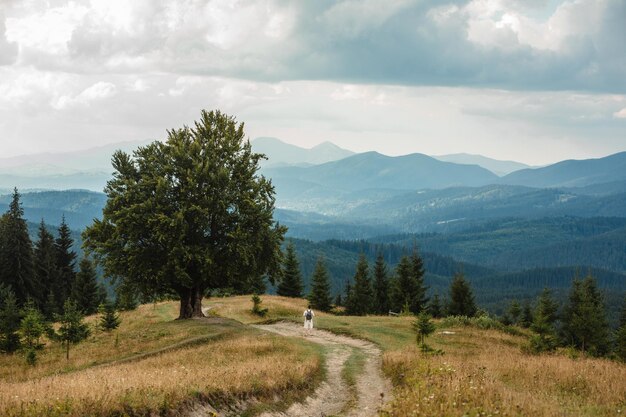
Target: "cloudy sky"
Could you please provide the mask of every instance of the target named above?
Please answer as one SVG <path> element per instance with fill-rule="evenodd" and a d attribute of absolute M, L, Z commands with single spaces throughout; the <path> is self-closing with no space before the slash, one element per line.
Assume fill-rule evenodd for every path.
<path fill-rule="evenodd" d="M 272 136 L 307 148 L 327 140 L 356 151 L 375 150 L 392 155 L 419 152 L 430 154 L 475 153 L 539 165 L 568 158 L 596 157 L 626 150 L 626 0 L 385 0 L 306 1 L 278 0 L 176 0 L 0 0 L 0 157 L 48 151 L 66 151 L 131 140 L 164 139 L 167 129 L 191 123 L 202 109 L 220 109 L 245 122 L 249 137 Z"/>

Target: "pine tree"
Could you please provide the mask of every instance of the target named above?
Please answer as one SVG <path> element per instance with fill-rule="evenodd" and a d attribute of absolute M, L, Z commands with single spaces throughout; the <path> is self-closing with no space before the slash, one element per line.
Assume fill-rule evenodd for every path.
<path fill-rule="evenodd" d="M 57 288 L 54 296 L 59 304 L 59 311 L 66 301 L 70 297 L 73 284 L 76 278 L 75 266 L 76 254 L 72 249 L 74 241 L 71 237 L 71 232 L 63 215 L 61 224 L 58 229 L 58 236 L 55 241 L 56 260 L 57 270 Z"/>
<path fill-rule="evenodd" d="M 90 315 L 96 312 L 101 301 L 97 280 L 96 272 L 92 262 L 87 258 L 83 258 L 80 263 L 79 267 L 79 271 L 76 275 L 74 283 L 72 287 L 71 297 L 76 303 L 78 308 L 86 315 Z"/>
<path fill-rule="evenodd" d="M 519 324 L 521 315 L 522 313 L 522 308 L 520 304 L 517 300 L 513 300 L 510 304 L 508 310 L 508 314 L 510 315 L 513 324 Z"/>
<path fill-rule="evenodd" d="M 83 315 L 74 301 L 68 298 L 65 302 L 62 315 L 57 316 L 57 321 L 61 324 L 57 332 L 57 337 L 66 347 L 66 359 L 69 360 L 70 345 L 79 343 L 90 335 L 90 331 L 88 325 L 83 322 Z"/>
<path fill-rule="evenodd" d="M 303 290 L 303 286 L 299 263 L 296 254 L 293 242 L 289 242 L 286 249 L 286 254 L 284 262 L 281 281 L 278 286 L 277 290 L 277 294 L 282 296 L 299 298 L 302 297 Z"/>
<path fill-rule="evenodd" d="M 245 292 L 257 295 L 265 293 L 267 289 L 267 285 L 265 280 L 265 276 L 258 274 L 254 274 L 248 279 L 246 287 L 247 287 Z"/>
<path fill-rule="evenodd" d="M 50 296 L 53 292 L 56 285 L 56 261 L 54 243 L 54 238 L 47 229 L 42 218 L 38 231 L 38 239 L 35 244 L 34 253 L 34 269 L 37 281 L 41 284 L 43 294 L 43 300 L 42 309 L 45 316 L 51 317 L 56 310 L 56 306 L 50 306 L 50 300 L 55 298 Z M 50 311 L 46 310 L 51 307 Z"/>
<path fill-rule="evenodd" d="M 558 318 L 558 312 L 559 306 L 552 296 L 551 292 L 548 288 L 544 288 L 537 301 L 537 305 L 535 311 L 535 315 L 541 315 L 542 317 L 548 324 L 553 325 L 555 324 Z"/>
<path fill-rule="evenodd" d="M 567 304 L 564 308 L 562 334 L 564 343 L 578 348 L 595 356 L 605 355 L 609 349 L 609 328 L 603 298 L 597 287 L 594 276 L 588 275 L 584 280 L 574 279 Z"/>
<path fill-rule="evenodd" d="M 416 291 L 411 304 L 411 310 L 414 314 L 418 314 L 425 309 L 429 298 L 426 296 L 427 290 L 424 281 L 424 275 L 425 273 L 423 261 L 415 248 L 411 256 L 412 273 L 415 283 Z"/>
<path fill-rule="evenodd" d="M 332 302 L 331 300 L 329 276 L 323 259 L 320 257 L 317 262 L 311 282 L 312 288 L 309 297 L 309 301 L 313 309 L 314 308 L 323 311 L 330 311 Z"/>
<path fill-rule="evenodd" d="M 35 365 L 37 358 L 36 351 L 42 349 L 43 345 L 40 340 L 46 329 L 44 317 L 36 307 L 32 301 L 27 302 L 24 312 L 24 315 L 20 323 L 20 331 L 23 340 L 22 345 L 25 350 L 26 359 L 28 364 Z"/>
<path fill-rule="evenodd" d="M 477 309 L 472 291 L 469 284 L 465 279 L 463 273 L 457 273 L 451 283 L 450 288 L 450 302 L 448 306 L 448 314 L 454 316 L 462 316 L 473 317 L 477 314 Z"/>
<path fill-rule="evenodd" d="M 431 299 L 427 307 L 427 310 L 430 315 L 434 318 L 439 318 L 443 317 L 444 309 L 441 302 L 440 297 L 438 293 L 436 293 Z"/>
<path fill-rule="evenodd" d="M 258 294 L 254 294 L 251 299 L 253 306 L 251 310 L 252 313 L 261 317 L 263 317 L 267 314 L 268 310 L 267 308 L 261 308 L 262 301 Z"/>
<path fill-rule="evenodd" d="M 357 264 L 352 290 L 353 295 L 352 296 L 351 304 L 347 310 L 347 314 L 361 316 L 373 312 L 374 294 L 368 272 L 368 264 L 364 255 L 362 254 Z"/>
<path fill-rule="evenodd" d="M 405 306 L 408 306 L 410 311 L 415 312 L 410 308 L 415 304 L 413 301 L 417 296 L 419 292 L 418 283 L 414 280 L 413 267 L 408 256 L 403 256 L 396 267 L 396 274 L 390 285 L 390 302 L 392 310 L 401 312 Z"/>
<path fill-rule="evenodd" d="M 11 353 L 19 349 L 21 344 L 18 333 L 21 316 L 17 303 L 16 298 L 11 288 L 0 283 L 0 352 Z"/>
<path fill-rule="evenodd" d="M 536 353 L 555 350 L 557 346 L 556 330 L 554 324 L 557 318 L 556 314 L 559 307 L 552 298 L 549 290 L 545 288 L 538 299 L 530 328 L 537 334 L 531 338 L 530 342 L 531 350 Z"/>
<path fill-rule="evenodd" d="M 422 311 L 417 317 L 415 321 L 411 324 L 413 328 L 416 333 L 417 339 L 417 343 L 424 347 L 425 345 L 425 339 L 428 335 L 432 334 L 435 330 L 435 325 L 431 320 L 431 316 L 424 311 Z"/>
<path fill-rule="evenodd" d="M 354 301 L 355 299 L 353 289 L 350 280 L 346 280 L 345 291 L 344 289 L 345 296 L 343 304 L 344 304 L 345 310 L 346 311 L 353 310 L 355 309 L 354 305 Z"/>
<path fill-rule="evenodd" d="M 121 320 L 115 309 L 114 304 L 107 300 L 99 306 L 100 319 L 99 322 L 99 327 L 106 332 L 109 332 L 119 327 Z"/>
<path fill-rule="evenodd" d="M 121 283 L 123 284 L 117 286 L 115 290 L 116 294 L 116 308 L 121 311 L 129 311 L 134 310 L 139 306 L 137 291 L 132 286 L 125 282 Z"/>
<path fill-rule="evenodd" d="M 625 295 L 621 313 L 619 327 L 616 332 L 615 338 L 616 340 L 616 355 L 621 361 L 626 362 L 626 297 Z"/>
<path fill-rule="evenodd" d="M 383 255 L 379 254 L 377 257 L 374 269 L 374 282 L 375 304 L 374 311 L 379 314 L 387 314 L 389 310 L 389 283 L 387 271 L 387 267 L 385 263 Z"/>
<path fill-rule="evenodd" d="M 20 195 L 15 188 L 9 209 L 0 219 L 0 283 L 10 286 L 16 298 L 17 304 L 21 306 L 30 298 L 34 299 L 38 304 L 42 303 L 45 296 L 40 284 L 36 280 L 33 262 L 33 249 L 26 222 L 23 217 L 24 213 L 19 200 Z"/>
<path fill-rule="evenodd" d="M 533 322 L 533 317 L 532 308 L 529 300 L 525 300 L 523 305 L 519 323 L 520 326 L 525 328 L 529 328 Z"/>

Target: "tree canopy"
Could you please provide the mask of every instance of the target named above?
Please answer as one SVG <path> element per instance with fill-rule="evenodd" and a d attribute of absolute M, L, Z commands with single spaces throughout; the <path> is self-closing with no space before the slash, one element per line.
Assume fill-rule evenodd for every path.
<path fill-rule="evenodd" d="M 235 287 L 256 275 L 268 274 L 271 280 L 279 272 L 281 256 L 280 247 L 286 229 L 273 221 L 274 189 L 270 181 L 258 173 L 259 161 L 264 155 L 253 152 L 244 135 L 244 124 L 219 111 L 202 111 L 200 120 L 191 127 L 170 130 L 166 142 L 156 141 L 135 151 L 132 156 L 117 150 L 112 159 L 114 174 L 104 190 L 108 198 L 101 220 L 96 220 L 83 234 L 85 248 L 93 253 L 108 275 L 147 295 L 175 293 L 180 296 L 180 318 L 202 316 L 201 301 L 207 290 L 228 286 Z"/>

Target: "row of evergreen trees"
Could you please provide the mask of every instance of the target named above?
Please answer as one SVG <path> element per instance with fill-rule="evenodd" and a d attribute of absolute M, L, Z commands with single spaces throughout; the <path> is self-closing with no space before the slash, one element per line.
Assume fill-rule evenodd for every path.
<path fill-rule="evenodd" d="M 545 288 L 536 301 L 534 307 L 527 301 L 523 303 L 513 301 L 501 319 L 504 324 L 513 324 L 532 329 L 535 334 L 531 340 L 531 349 L 536 352 L 553 350 L 560 346 L 571 346 L 595 356 L 605 356 L 613 353 L 622 360 L 626 362 L 626 297 L 623 305 L 619 325 L 616 331 L 612 331 L 608 321 L 606 308 L 603 296 L 597 285 L 595 278 L 589 274 L 584 279 L 574 278 L 566 304 L 560 305 L 554 298 L 550 290 Z"/>
<path fill-rule="evenodd" d="M 626 362 L 626 298 L 623 306 L 619 328 L 614 333 L 610 329 L 603 297 L 594 278 L 590 275 L 583 279 L 574 279 L 567 304 L 560 306 L 553 298 L 550 290 L 544 289 L 533 307 L 530 302 L 513 302 L 508 311 L 500 319 L 505 326 L 513 324 L 532 329 L 535 335 L 531 338 L 531 349 L 536 352 L 553 350 L 560 346 L 571 346 L 593 355 L 602 356 L 612 353 Z M 335 305 L 343 305 L 348 315 L 387 314 L 392 311 L 416 315 L 424 313 L 436 318 L 447 316 L 460 316 L 473 317 L 480 314 L 470 285 L 462 274 L 456 274 L 451 282 L 447 300 L 443 302 L 437 293 L 430 299 L 426 296 L 427 288 L 424 283 L 424 265 L 416 250 L 409 256 L 403 256 L 395 269 L 395 274 L 390 276 L 383 255 L 379 253 L 371 275 L 366 257 L 362 255 L 358 261 L 353 279 L 347 282 L 344 296 L 338 295 L 335 300 Z M 303 297 L 303 285 L 294 245 L 290 243 L 287 247 L 283 270 L 283 278 L 276 291 L 280 296 Z M 311 291 L 308 298 L 313 307 L 328 312 L 332 306 L 328 273 L 320 257 L 311 280 Z"/>
<path fill-rule="evenodd" d="M 426 295 L 427 289 L 424 283 L 425 272 L 423 262 L 415 249 L 411 255 L 402 257 L 395 270 L 395 274 L 391 277 L 382 254 L 378 255 L 372 274 L 366 258 L 363 254 L 357 264 L 354 277 L 346 283 L 345 293 L 337 296 L 334 301 L 335 305 L 343 305 L 348 315 L 386 314 L 390 312 L 418 314 L 423 311 L 427 311 L 436 318 L 447 314 L 472 316 L 476 314 L 477 309 L 470 286 L 461 274 L 457 274 L 451 284 L 449 305 L 444 306 L 437 294 L 430 301 Z M 289 243 L 286 249 L 282 279 L 277 288 L 278 295 L 293 297 L 303 297 L 303 284 L 298 261 L 293 243 Z M 311 291 L 308 297 L 313 307 L 328 312 L 332 306 L 329 278 L 322 258 L 317 263 L 311 281 Z"/>
<path fill-rule="evenodd" d="M 106 301 L 107 294 L 105 288 L 97 282 L 97 275 L 93 263 L 85 257 L 79 262 L 79 271 L 76 272 L 76 253 L 72 249 L 74 242 L 71 236 L 71 232 L 63 217 L 56 239 L 49 231 L 42 220 L 38 230 L 38 240 L 33 244 L 29 235 L 28 228 L 20 202 L 20 195 L 15 188 L 8 211 L 0 217 L 0 283 L 9 288 L 15 295 L 18 307 L 23 307 L 30 299 L 49 321 L 57 314 L 62 312 L 66 300 L 73 299 L 84 314 L 92 314 L 96 312 L 99 305 Z"/>

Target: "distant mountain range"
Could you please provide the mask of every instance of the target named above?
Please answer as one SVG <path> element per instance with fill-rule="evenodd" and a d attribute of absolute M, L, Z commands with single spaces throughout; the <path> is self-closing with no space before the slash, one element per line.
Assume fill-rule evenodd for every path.
<path fill-rule="evenodd" d="M 479 155 L 470 154 L 464 153 L 460 153 L 458 154 L 442 155 L 433 157 L 441 161 L 470 165 L 477 165 L 489 170 L 499 176 L 503 176 L 522 169 L 532 168 L 530 166 L 519 162 L 498 160 Z"/>
<path fill-rule="evenodd" d="M 626 151 L 601 158 L 582 160 L 567 160 L 544 167 L 533 169 L 525 169 L 514 172 L 501 178 L 501 183 L 512 185 L 521 185 L 538 188 L 557 187 L 583 187 L 591 185 L 620 181 L 626 181 Z"/>
<path fill-rule="evenodd" d="M 310 149 L 300 147 L 286 143 L 276 138 L 266 137 L 255 138 L 251 143 L 254 151 L 265 154 L 268 159 L 260 163 L 265 167 L 288 166 L 301 166 L 316 165 L 345 158 L 354 154 L 354 152 L 339 147 L 330 142 L 324 142 Z"/>

